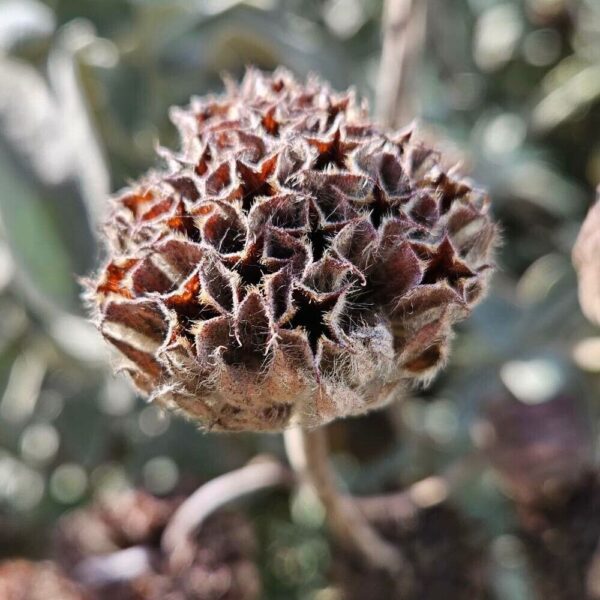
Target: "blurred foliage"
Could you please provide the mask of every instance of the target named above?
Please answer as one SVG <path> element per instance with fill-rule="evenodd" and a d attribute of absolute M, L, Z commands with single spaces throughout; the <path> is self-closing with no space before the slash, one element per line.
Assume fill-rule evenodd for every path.
<path fill-rule="evenodd" d="M 272 436 L 205 435 L 135 398 L 124 381 L 112 377 L 104 347 L 84 319 L 76 277 L 90 272 L 99 259 L 96 238 L 108 195 L 155 162 L 155 144 L 176 145 L 167 110 L 194 95 L 218 91 L 223 72 L 237 77 L 250 62 L 266 69 L 282 63 L 301 76 L 314 70 L 340 88 L 351 85 L 372 100 L 380 48 L 381 0 L 0 0 L 0 449 L 0 555 L 45 556 L 51 525 L 60 513 L 106 488 L 140 484 L 161 495 L 189 481 L 202 481 L 243 463 L 258 451 L 282 455 L 281 440 Z M 600 6 L 595 0 L 430 0 L 426 46 L 418 77 L 423 127 L 448 153 L 468 166 L 474 178 L 489 190 L 504 231 L 499 270 L 490 296 L 458 334 L 449 370 L 428 389 L 384 413 L 333 425 L 331 432 L 337 466 L 349 487 L 360 494 L 398 487 L 446 469 L 476 452 L 482 406 L 508 391 L 525 403 L 542 402 L 559 394 L 570 395 L 581 413 L 597 423 L 600 362 L 600 336 L 580 315 L 569 251 L 600 178 Z M 321 516 L 310 498 L 265 496 L 251 506 L 262 540 L 266 598 L 334 599 L 325 576 L 330 556 Z M 498 599 L 525 600 L 532 598 L 521 547 L 512 532 L 514 513 L 490 467 L 472 468 L 453 499 L 480 521 L 492 548 L 495 589 Z"/>

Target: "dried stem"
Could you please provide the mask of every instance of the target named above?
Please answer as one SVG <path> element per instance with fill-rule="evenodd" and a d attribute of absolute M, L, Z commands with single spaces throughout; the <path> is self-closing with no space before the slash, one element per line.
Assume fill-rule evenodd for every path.
<path fill-rule="evenodd" d="M 414 83 L 413 70 L 418 59 L 425 35 L 426 7 L 426 0 L 386 0 L 383 17 L 383 46 L 378 75 L 376 104 L 378 121 L 387 126 L 396 127 L 406 124 L 415 113 Z"/>
<path fill-rule="evenodd" d="M 218 477 L 203 485 L 181 504 L 172 517 L 163 534 L 161 541 L 161 547 L 165 555 L 169 556 L 172 563 L 182 566 L 193 538 L 205 520 L 215 511 L 234 500 L 267 488 L 283 485 L 289 485 L 292 480 L 289 470 L 275 461 L 267 461 L 253 462 L 241 468 Z"/>
<path fill-rule="evenodd" d="M 399 550 L 385 541 L 371 526 L 353 501 L 341 494 L 336 482 L 336 478 L 329 461 L 327 440 L 324 428 L 307 431 L 297 428 L 286 431 L 285 436 L 286 448 L 290 462 L 295 470 L 312 486 L 325 509 L 330 529 L 340 542 L 360 553 L 373 567 L 380 568 L 397 573 L 406 569 L 406 564 Z"/>
<path fill-rule="evenodd" d="M 242 497 L 270 487 L 292 484 L 293 475 L 287 468 L 273 460 L 261 460 L 249 464 L 241 468 L 218 477 L 203 485 L 181 504 L 172 516 L 163 533 L 161 540 L 161 549 L 173 568 L 180 569 L 189 566 L 189 561 L 193 554 L 190 550 L 193 544 L 193 536 L 197 534 L 204 521 L 213 513 L 227 504 Z M 74 573 L 77 580 L 93 587 L 102 587 L 110 584 L 131 580 L 152 570 L 153 561 L 158 560 L 158 552 L 154 549 L 144 546 L 135 546 L 104 555 L 85 558 L 76 567 Z"/>
<path fill-rule="evenodd" d="M 330 466 L 325 432 L 321 429 L 310 432 L 295 430 L 286 433 L 286 448 L 294 469 L 313 486 L 326 510 L 331 528 L 341 542 L 348 545 L 365 557 L 372 566 L 398 572 L 403 568 L 409 586 L 410 576 L 398 549 L 386 543 L 366 520 L 365 515 L 375 522 L 379 520 L 410 518 L 419 510 L 443 502 L 453 489 L 461 485 L 477 464 L 477 456 L 453 464 L 442 476 L 425 478 L 399 493 L 352 499 L 342 495 L 336 486 L 335 477 Z M 251 463 L 204 484 L 175 511 L 163 533 L 161 544 L 163 552 L 175 568 L 183 568 L 191 555 L 188 551 L 193 538 L 210 515 L 227 504 L 242 497 L 264 489 L 280 485 L 291 485 L 294 480 L 293 473 L 278 463 L 270 460 Z M 85 558 L 75 568 L 74 575 L 77 580 L 92 587 L 100 587 L 132 579 L 150 571 L 158 556 L 156 549 L 144 546 L 136 546 L 105 555 Z M 594 574 L 598 572 L 596 556 Z M 594 579 L 589 586 L 597 585 Z"/>

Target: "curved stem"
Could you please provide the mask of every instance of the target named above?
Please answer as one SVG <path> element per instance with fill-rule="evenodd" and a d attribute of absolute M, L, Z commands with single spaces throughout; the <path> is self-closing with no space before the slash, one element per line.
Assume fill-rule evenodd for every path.
<path fill-rule="evenodd" d="M 244 496 L 269 488 L 282 485 L 289 486 L 293 481 L 293 475 L 288 468 L 271 459 L 251 462 L 243 467 L 215 478 L 200 487 L 179 506 L 170 519 L 161 537 L 161 551 L 175 569 L 180 569 L 188 565 L 194 552 L 190 552 L 194 537 L 208 517 L 227 504 Z M 94 588 L 130 580 L 152 571 L 154 561 L 161 559 L 159 550 L 145 546 L 135 546 L 104 555 L 86 557 L 74 568 L 74 577 L 79 581 Z"/>
<path fill-rule="evenodd" d="M 369 523 L 353 501 L 349 498 L 341 494 L 336 482 L 336 478 L 329 461 L 327 437 L 324 428 L 309 430 L 295 428 L 285 432 L 286 449 L 291 465 L 314 489 L 326 512 L 328 523 L 332 533 L 343 544 L 362 555 L 372 567 L 384 569 L 396 573 L 406 568 L 406 563 L 399 549 L 385 541 Z"/>
<path fill-rule="evenodd" d="M 234 500 L 267 488 L 283 485 L 289 485 L 292 480 L 289 470 L 282 465 L 272 460 L 253 462 L 241 468 L 218 477 L 203 485 L 181 504 L 172 517 L 163 533 L 161 540 L 161 548 L 165 555 L 170 557 L 172 564 L 182 565 L 194 535 L 209 516 L 220 508 Z"/>

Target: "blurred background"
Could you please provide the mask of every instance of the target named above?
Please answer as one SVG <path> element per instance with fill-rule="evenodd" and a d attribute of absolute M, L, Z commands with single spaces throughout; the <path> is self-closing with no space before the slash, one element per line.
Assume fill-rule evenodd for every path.
<path fill-rule="evenodd" d="M 267 69 L 283 64 L 301 77 L 315 71 L 340 89 L 350 85 L 374 101 L 382 42 L 382 0 L 0 0 L 0 556 L 47 557 L 53 525 L 61 514 L 106 491 L 138 485 L 159 496 L 193 486 L 245 463 L 258 452 L 284 457 L 279 436 L 205 434 L 137 398 L 123 379 L 112 377 L 108 353 L 96 332 L 86 322 L 77 278 L 93 271 L 101 253 L 97 237 L 108 196 L 155 163 L 155 145 L 177 146 L 175 131 L 167 118 L 170 105 L 187 103 L 189 96 L 221 91 L 223 72 L 239 77 L 247 63 Z M 581 316 L 570 252 L 582 220 L 600 183 L 600 3 L 596 0 L 429 0 L 425 41 L 410 87 L 423 129 L 463 163 L 474 179 L 489 190 L 503 233 L 498 272 L 488 298 L 459 330 L 448 369 L 426 390 L 412 393 L 403 403 L 387 411 L 335 424 L 330 430 L 335 464 L 347 488 L 360 495 L 404 487 L 434 474 L 460 478 L 460 485 L 450 486 L 451 501 L 477 523 L 477 532 L 489 549 L 493 597 L 503 600 L 532 599 L 531 579 L 520 538 L 515 533 L 516 511 L 499 473 L 518 487 L 524 475 L 510 465 L 527 460 L 528 442 L 518 431 L 533 427 L 538 442 L 563 457 L 565 472 L 593 462 L 600 405 L 600 332 Z M 304 495 L 261 494 L 246 506 L 258 530 L 265 599 L 333 600 L 327 576 L 332 557 L 321 515 Z M 490 451 L 489 419 L 509 424 L 513 454 Z M 520 407 L 550 406 L 532 426 Z"/>

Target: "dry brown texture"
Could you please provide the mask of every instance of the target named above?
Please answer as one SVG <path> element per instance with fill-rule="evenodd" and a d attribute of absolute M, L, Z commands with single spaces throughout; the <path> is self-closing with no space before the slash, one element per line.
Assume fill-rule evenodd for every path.
<path fill-rule="evenodd" d="M 579 281 L 579 298 L 582 309 L 587 318 L 596 324 L 600 324 L 600 200 L 595 205 L 591 208 L 583 224 L 573 251 L 573 261 L 578 273 Z M 597 195 L 600 199 L 600 187 Z"/>
<path fill-rule="evenodd" d="M 158 546 L 163 530 L 180 500 L 160 499 L 140 490 L 131 490 L 106 497 L 85 508 L 70 512 L 58 521 L 54 538 L 55 554 L 64 568 L 71 570 L 85 557 L 108 554 L 126 548 L 139 545 Z"/>
<path fill-rule="evenodd" d="M 251 69 L 239 87 L 231 83 L 223 96 L 194 99 L 189 107 L 172 111 L 183 142 L 178 153 L 161 150 L 168 167 L 151 172 L 116 198 L 106 230 L 110 258 L 91 286 L 91 297 L 101 334 L 120 352 L 120 365 L 143 393 L 165 406 L 179 410 L 209 430 L 282 430 L 292 425 L 315 426 L 341 416 L 361 413 L 392 401 L 403 384 L 427 382 L 446 361 L 452 324 L 466 316 L 483 294 L 489 274 L 495 228 L 488 215 L 488 198 L 453 172 L 445 171 L 436 152 L 414 140 L 411 131 L 381 131 L 351 92 L 338 94 L 314 77 L 302 85 L 283 69 L 270 76 Z"/>
<path fill-rule="evenodd" d="M 568 498 L 561 502 L 549 503 L 533 506 L 521 506 L 519 515 L 521 526 L 520 534 L 525 546 L 533 572 L 534 580 L 539 598 L 545 600 L 597 600 L 600 587 L 600 574 L 596 563 L 600 558 L 598 552 L 600 540 L 600 483 L 597 474 L 591 474 L 582 479 L 578 485 L 574 486 Z"/>
<path fill-rule="evenodd" d="M 90 600 L 91 596 L 84 593 L 75 583 L 71 581 L 54 565 L 50 562 L 35 563 L 23 560 L 14 560 L 0 564 L 0 599 L 5 600 Z"/>
<path fill-rule="evenodd" d="M 261 592 L 261 581 L 254 560 L 257 548 L 253 528 L 240 513 L 220 512 L 208 518 L 185 550 L 186 554 L 175 563 L 161 551 L 160 542 L 164 529 L 178 501 L 155 498 L 144 492 L 138 491 L 119 495 L 73 512 L 62 518 L 56 532 L 56 557 L 69 572 L 85 581 L 87 587 L 93 591 L 96 600 L 258 600 Z M 126 566 L 120 571 L 124 559 L 110 562 L 110 570 L 115 571 L 112 584 L 106 574 L 102 558 L 123 555 L 118 553 L 128 549 L 143 549 L 149 558 L 146 568 L 137 574 L 118 581 L 119 576 L 129 572 Z"/>
<path fill-rule="evenodd" d="M 401 549 L 414 574 L 411 592 L 403 587 L 403 579 L 382 570 L 372 569 L 363 561 L 340 548 L 335 552 L 332 575 L 342 594 L 343 600 L 475 600 L 491 600 L 486 584 L 486 558 L 472 525 L 453 508 L 446 504 L 442 504 L 415 512 L 412 516 L 397 517 L 394 513 L 394 508 L 391 502 L 388 515 L 379 507 L 380 514 L 369 516 L 372 523 L 386 540 Z"/>
<path fill-rule="evenodd" d="M 496 398 L 488 404 L 482 421 L 484 434 L 478 441 L 495 469 L 501 477 L 509 493 L 519 502 L 525 504 L 560 498 L 578 485 L 583 475 L 588 472 L 593 463 L 593 451 L 592 434 L 584 407 L 578 399 L 572 396 L 560 395 L 539 404 L 528 405 L 507 394 Z"/>
<path fill-rule="evenodd" d="M 247 521 L 238 514 L 230 513 L 221 513 L 210 518 L 202 528 L 192 552 L 189 565 L 179 570 L 171 569 L 165 561 L 156 571 L 149 572 L 126 583 L 107 589 L 101 597 L 110 600 L 178 600 L 259 600 L 262 588 L 259 573 L 253 559 L 256 549 L 256 543 L 252 529 Z"/>
<path fill-rule="evenodd" d="M 489 405 L 485 413 L 487 435 L 483 440 L 483 448 L 514 500 L 519 520 L 519 532 L 531 565 L 534 582 L 539 600 L 597 600 L 600 589 L 600 562 L 593 567 L 594 560 L 600 561 L 600 555 L 592 559 L 600 544 L 600 486 L 598 476 L 594 471 L 593 435 L 582 398 L 566 395 L 559 395 L 539 404 L 529 405 L 507 395 L 496 397 Z M 596 593 L 590 593 L 590 585 L 595 587 Z"/>

